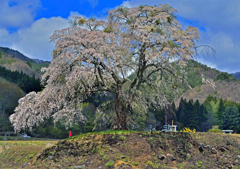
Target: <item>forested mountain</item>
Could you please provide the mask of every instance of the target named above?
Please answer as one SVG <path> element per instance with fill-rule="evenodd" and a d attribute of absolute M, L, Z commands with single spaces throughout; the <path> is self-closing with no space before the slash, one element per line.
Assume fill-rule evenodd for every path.
<path fill-rule="evenodd" d="M 41 73 L 40 71 L 41 67 L 48 67 L 49 63 L 44 61 L 38 60 L 36 61 L 41 63 L 35 63 L 34 60 L 30 59 L 19 52 L 11 49 L 7 48 L 0 47 L 0 116 L 0 131 L 7 131 L 13 129 L 10 123 L 8 118 L 14 111 L 18 104 L 18 100 L 23 97 L 28 93 L 32 91 L 37 91 L 35 92 L 41 91 L 43 87 L 40 84 Z"/>
<path fill-rule="evenodd" d="M 240 81 L 233 76 L 232 74 L 228 74 L 227 72 L 221 72 L 215 69 L 210 68 L 205 65 L 202 64 L 195 61 L 191 61 L 194 67 L 195 72 L 191 71 L 188 74 L 188 81 L 192 89 L 189 89 L 182 93 L 180 97 L 174 100 L 177 106 L 178 107 L 180 100 L 181 96 L 182 97 L 188 101 L 189 99 L 193 99 L 194 102 L 198 99 L 201 104 L 206 100 L 209 94 L 214 96 L 218 99 L 222 98 L 235 102 L 240 103 Z M 205 79 L 212 80 L 214 84 L 215 82 L 215 87 L 213 87 L 209 84 L 204 84 L 202 81 L 203 76 Z"/>
<path fill-rule="evenodd" d="M 24 55 L 18 51 L 5 47 L 0 47 L 0 52 L 2 52 L 14 57 L 18 58 L 19 60 L 32 62 L 39 63 L 51 63 L 48 61 L 44 61 L 37 59 L 31 59 Z"/>
<path fill-rule="evenodd" d="M 41 77 L 41 73 L 40 71 L 41 67 L 49 67 L 47 66 L 51 63 L 49 62 L 36 59 L 31 59 L 27 57 L 19 52 L 8 48 L 0 47 L 0 66 L 12 71 L 17 71 L 21 73 L 22 72 L 30 76 L 32 76 L 34 75 L 37 79 Z"/>

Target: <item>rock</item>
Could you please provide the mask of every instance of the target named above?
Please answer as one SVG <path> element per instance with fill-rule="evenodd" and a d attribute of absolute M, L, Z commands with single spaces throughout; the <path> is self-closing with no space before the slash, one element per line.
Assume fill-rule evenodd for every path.
<path fill-rule="evenodd" d="M 238 164 L 239 161 L 236 159 L 233 164 L 235 165 Z"/>
<path fill-rule="evenodd" d="M 211 153 L 216 154 L 217 154 L 217 152 L 215 148 L 212 148 Z"/>
<path fill-rule="evenodd" d="M 202 143 L 199 143 L 199 147 L 198 148 L 200 152 L 203 152 L 204 151 L 204 147 Z"/>
<path fill-rule="evenodd" d="M 170 161 L 175 161 L 177 159 L 171 154 L 167 154 L 168 157 Z"/>
<path fill-rule="evenodd" d="M 219 149 L 219 150 L 223 152 L 227 151 L 226 148 L 222 147 Z"/>
<path fill-rule="evenodd" d="M 159 157 L 158 158 L 164 162 L 166 165 L 168 162 L 167 157 L 165 155 L 161 154 L 157 156 Z"/>
<path fill-rule="evenodd" d="M 54 159 L 53 158 L 53 156 L 49 155 L 48 158 L 50 160 Z"/>
<path fill-rule="evenodd" d="M 178 153 L 181 152 L 182 148 L 181 149 L 180 145 L 178 145 L 177 150 Z"/>
<path fill-rule="evenodd" d="M 22 167 L 23 168 L 25 168 L 28 164 L 28 162 L 25 162 Z"/>
<path fill-rule="evenodd" d="M 80 165 L 82 166 L 74 166 L 74 169 L 84 169 L 85 167 L 85 165 Z"/>
<path fill-rule="evenodd" d="M 206 145 L 205 148 L 210 148 L 210 145 Z"/>

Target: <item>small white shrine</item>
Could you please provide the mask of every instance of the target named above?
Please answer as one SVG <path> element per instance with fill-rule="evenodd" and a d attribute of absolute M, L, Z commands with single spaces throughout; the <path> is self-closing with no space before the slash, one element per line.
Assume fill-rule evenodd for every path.
<path fill-rule="evenodd" d="M 162 131 L 167 131 L 176 132 L 177 130 L 176 129 L 177 125 L 173 125 L 173 119 L 172 121 L 172 125 L 171 125 L 166 122 L 167 120 L 165 115 L 165 125 L 163 125 L 163 127 Z"/>

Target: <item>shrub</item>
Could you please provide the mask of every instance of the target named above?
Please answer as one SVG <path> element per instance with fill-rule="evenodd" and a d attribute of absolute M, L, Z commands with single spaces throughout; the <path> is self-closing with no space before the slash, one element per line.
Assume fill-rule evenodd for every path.
<path fill-rule="evenodd" d="M 201 88 L 200 87 L 195 91 L 200 92 L 201 90 Z"/>
<path fill-rule="evenodd" d="M 109 167 L 113 166 L 114 162 L 115 161 L 110 161 L 104 165 L 107 167 Z"/>
<path fill-rule="evenodd" d="M 106 161 L 109 160 L 109 156 L 107 155 L 102 158 Z"/>
<path fill-rule="evenodd" d="M 186 128 L 186 127 L 182 130 L 179 131 L 182 132 L 188 132 L 195 133 L 196 131 L 196 129 L 191 130 L 190 128 Z"/>
<path fill-rule="evenodd" d="M 100 151 L 99 155 L 102 156 L 104 155 L 104 151 Z"/>
<path fill-rule="evenodd" d="M 122 141 L 126 139 L 125 138 L 124 136 L 120 136 L 120 140 Z"/>
<path fill-rule="evenodd" d="M 222 129 L 211 129 L 209 130 L 208 131 L 208 132 L 215 133 L 224 133 L 220 130 Z"/>
<path fill-rule="evenodd" d="M 137 166 L 138 166 L 138 163 L 137 162 L 133 162 L 132 165 Z"/>

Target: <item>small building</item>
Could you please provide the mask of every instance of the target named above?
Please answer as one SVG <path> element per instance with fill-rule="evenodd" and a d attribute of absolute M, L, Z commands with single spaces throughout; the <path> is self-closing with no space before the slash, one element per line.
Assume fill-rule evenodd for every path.
<path fill-rule="evenodd" d="M 164 125 L 163 126 L 163 127 L 162 131 L 167 131 L 176 132 L 177 130 L 176 129 L 177 125 L 172 125 L 174 124 L 171 125 L 167 123 Z"/>

